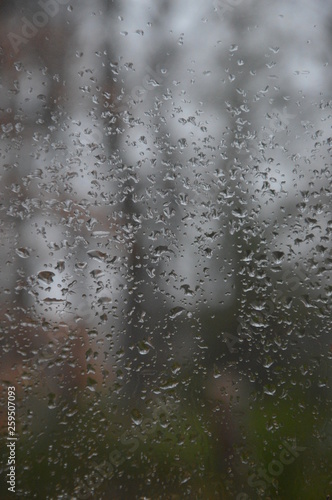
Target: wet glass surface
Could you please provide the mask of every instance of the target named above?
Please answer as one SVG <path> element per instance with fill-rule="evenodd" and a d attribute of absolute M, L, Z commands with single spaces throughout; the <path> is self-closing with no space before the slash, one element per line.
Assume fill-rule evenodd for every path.
<path fill-rule="evenodd" d="M 332 3 L 320 1 L 164 0 L 71 2 L 67 0 L 7 1 L 0 3 L 0 28 L 1 280 L 0 294 L 1 338 L 1 498 L 58 499 L 285 499 L 324 500 L 332 493 L 331 342 L 332 251 L 331 158 L 331 80 Z"/>

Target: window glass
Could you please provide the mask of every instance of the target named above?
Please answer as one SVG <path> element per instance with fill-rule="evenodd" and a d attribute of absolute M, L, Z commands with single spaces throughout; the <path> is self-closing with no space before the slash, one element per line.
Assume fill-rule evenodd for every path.
<path fill-rule="evenodd" d="M 90 499 L 326 499 L 332 494 L 331 341 L 332 252 L 331 157 L 331 80 L 332 4 L 322 0 L 292 1 L 226 0 L 138 1 L 2 0 L 0 8 L 0 109 L 1 201 L 0 372 L 2 407 L 1 489 L 5 498 Z"/>

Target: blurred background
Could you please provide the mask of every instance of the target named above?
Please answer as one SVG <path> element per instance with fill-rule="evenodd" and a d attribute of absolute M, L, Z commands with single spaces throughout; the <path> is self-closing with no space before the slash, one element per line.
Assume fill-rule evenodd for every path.
<path fill-rule="evenodd" d="M 2 413 L 1 496 L 11 498 L 7 488 L 7 387 L 15 384 L 17 395 L 16 497 L 33 499 L 302 499 L 323 500 L 332 493 L 331 334 L 332 207 L 331 203 L 332 3 L 321 0 L 294 1 L 228 0 L 137 1 L 1 0 L 0 37 L 1 270 L 0 311 Z"/>

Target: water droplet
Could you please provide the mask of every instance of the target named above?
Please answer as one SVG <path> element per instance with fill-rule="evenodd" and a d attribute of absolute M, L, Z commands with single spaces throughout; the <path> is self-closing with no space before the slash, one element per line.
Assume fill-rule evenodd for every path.
<path fill-rule="evenodd" d="M 42 271 L 38 273 L 38 279 L 48 284 L 51 284 L 55 275 L 56 274 L 50 271 Z"/>
<path fill-rule="evenodd" d="M 142 423 L 143 417 L 141 413 L 138 409 L 133 409 L 131 412 L 131 418 L 135 425 L 140 425 Z"/>
<path fill-rule="evenodd" d="M 98 250 L 92 250 L 87 252 L 88 256 L 100 262 L 104 262 L 107 258 L 107 254 L 102 252 Z"/>
<path fill-rule="evenodd" d="M 23 247 L 20 247 L 15 250 L 17 255 L 22 258 L 26 258 L 30 257 L 30 253 L 28 249 Z"/>
<path fill-rule="evenodd" d="M 179 306 L 172 308 L 170 312 L 170 319 L 174 319 L 180 316 L 186 310 L 182 307 Z"/>

